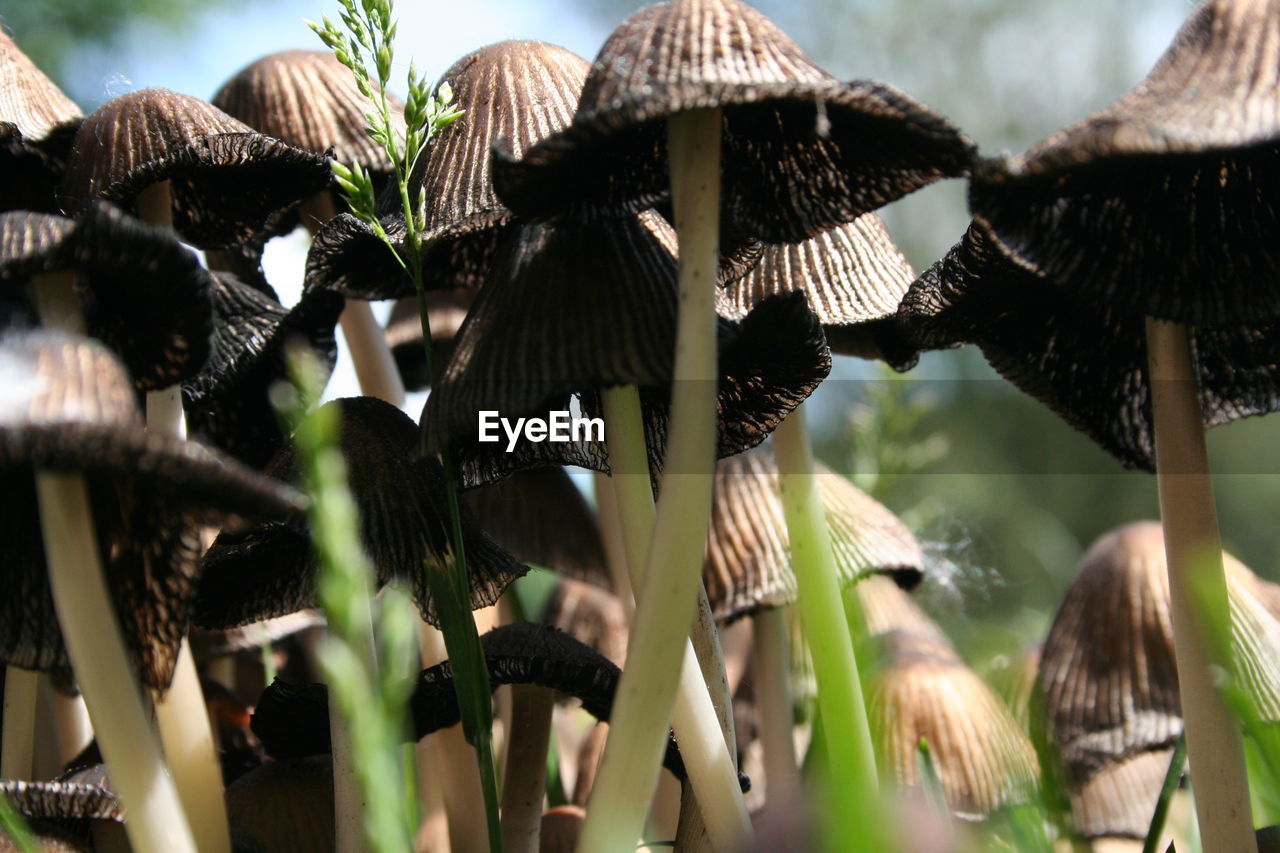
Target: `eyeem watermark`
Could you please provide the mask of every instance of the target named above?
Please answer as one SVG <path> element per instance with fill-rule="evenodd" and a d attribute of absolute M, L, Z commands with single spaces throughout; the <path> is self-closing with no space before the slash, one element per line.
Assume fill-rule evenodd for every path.
<path fill-rule="evenodd" d="M 518 418 L 513 420 L 501 417 L 497 410 L 480 410 L 478 414 L 478 440 L 483 443 L 502 441 L 499 427 L 507 438 L 506 453 L 514 450 L 521 435 L 530 442 L 539 443 L 545 441 L 557 442 L 582 441 L 597 442 L 604 441 L 604 420 L 600 418 L 577 417 L 566 411 L 554 411 L 549 413 L 549 418 Z"/>

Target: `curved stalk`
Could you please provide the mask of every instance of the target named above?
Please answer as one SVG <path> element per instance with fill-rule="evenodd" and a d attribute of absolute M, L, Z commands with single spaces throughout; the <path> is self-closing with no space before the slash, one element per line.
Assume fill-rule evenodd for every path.
<path fill-rule="evenodd" d="M 1214 667 L 1231 672 L 1230 650 L 1213 642 L 1212 622 L 1228 623 L 1228 597 L 1196 378 L 1193 370 L 1188 327 L 1147 318 L 1146 328 L 1159 494 L 1170 586 L 1171 614 L 1188 760 L 1193 776 L 1195 805 L 1203 850 L 1209 853 L 1256 850 L 1240 726 L 1214 685 Z"/>
<path fill-rule="evenodd" d="M 87 490 L 81 475 L 37 472 L 36 483 L 52 593 L 70 660 L 82 688 L 103 757 L 109 767 L 113 783 L 130 815 L 126 828 L 135 853 L 195 853 L 196 847 L 176 790 L 166 768 L 133 675 L 118 621 L 102 603 L 111 600 L 99 555 L 89 509 Z"/>
<path fill-rule="evenodd" d="M 628 660 L 619 684 L 611 720 L 611 731 L 578 849 L 592 853 L 630 849 L 641 832 L 644 808 L 654 790 L 668 722 L 677 708 L 677 686 L 689 682 L 689 673 L 702 682 L 695 663 L 683 653 L 687 635 L 669 626 L 691 624 L 702 571 L 709 518 L 716 435 L 716 368 L 714 290 L 718 265 L 720 111 L 703 109 L 669 119 L 669 145 L 677 233 L 680 243 L 680 315 L 678 323 L 669 444 L 653 531 L 629 645 Z M 751 833 L 745 813 L 723 813 L 703 802 L 704 816 L 716 850 L 729 851 L 739 849 Z M 714 738 L 696 738 L 690 745 L 700 749 L 728 751 L 718 728 Z M 711 768 L 724 772 L 732 763 L 717 762 Z M 725 790 L 723 780 L 707 790 Z M 693 702 L 690 691 L 683 690 L 684 701 Z"/>

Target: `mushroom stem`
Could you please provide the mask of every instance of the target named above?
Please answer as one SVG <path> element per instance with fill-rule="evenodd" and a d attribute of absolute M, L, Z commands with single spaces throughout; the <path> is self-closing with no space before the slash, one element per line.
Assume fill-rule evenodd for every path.
<path fill-rule="evenodd" d="M 430 734 L 422 740 L 416 752 L 419 760 L 429 766 L 441 793 L 446 816 L 451 853 L 488 853 L 489 847 L 486 822 L 476 817 L 484 813 L 482 785 L 474 750 L 466 740 L 460 724 Z M 443 633 L 421 619 L 418 625 L 421 661 L 424 668 L 432 666 L 448 658 Z"/>
<path fill-rule="evenodd" d="M 612 476 L 599 472 L 593 472 L 598 515 L 608 570 L 614 593 L 621 603 L 629 625 L 634 612 L 634 598 L 631 591 L 631 582 L 628 574 L 616 485 Z M 608 400 L 611 389 L 604 393 L 606 416 L 606 433 L 611 436 L 615 433 L 608 428 Z"/>
<path fill-rule="evenodd" d="M 140 192 L 136 200 L 138 216 L 141 220 L 155 226 L 173 229 L 172 199 L 170 181 L 164 180 L 151 185 Z"/>
<path fill-rule="evenodd" d="M 1228 597 L 1201 412 L 1187 326 L 1147 317 L 1146 328 L 1159 496 L 1169 576 L 1172 623 L 1189 767 L 1193 768 L 1194 798 L 1203 849 L 1207 852 L 1256 850 L 1240 728 L 1214 685 L 1214 667 L 1231 672 L 1230 649 L 1213 642 L 1215 620 L 1228 623 Z"/>
<path fill-rule="evenodd" d="M 852 638 L 836 571 L 824 507 L 818 494 L 811 448 L 807 435 L 804 405 L 791 412 L 772 434 L 783 507 L 788 529 L 792 564 L 797 584 L 797 607 L 813 660 L 828 768 L 838 768 L 846 782 L 828 790 L 840 800 L 831 806 L 847 817 L 865 811 L 864 803 L 878 791 L 875 758 Z"/>
<path fill-rule="evenodd" d="M 172 682 L 167 692 L 155 699 L 156 722 L 167 761 L 201 853 L 230 853 L 231 845 L 220 764 L 208 713 L 188 640 L 184 638 L 180 647 Z"/>
<path fill-rule="evenodd" d="M 511 684 L 512 706 L 512 726 L 509 734 L 502 794 L 501 821 L 504 853 L 538 853 L 539 835 L 545 788 L 545 780 L 551 721 L 555 695 L 553 691 L 536 685 Z"/>
<path fill-rule="evenodd" d="M 385 400 L 402 409 L 405 404 L 406 392 L 402 377 L 386 342 L 384 331 L 377 321 L 367 300 L 348 299 L 338 319 L 351 356 L 362 394 Z M 338 214 L 332 193 L 326 190 L 304 201 L 299 211 L 303 225 L 312 236 L 327 222 Z M 430 337 L 428 332 L 426 345 L 430 346 Z"/>
<path fill-rule="evenodd" d="M 75 274 L 71 270 L 34 275 L 29 286 L 29 293 L 42 325 L 82 335 L 87 333 L 82 307 L 75 291 Z"/>
<path fill-rule="evenodd" d="M 674 707 L 677 736 L 714 848 L 723 851 L 739 850 L 752 833 L 733 763 L 719 725 L 689 644 L 671 625 L 691 624 L 703 565 L 710 514 L 716 435 L 716 348 L 714 290 L 718 266 L 720 147 L 721 112 L 704 110 L 675 116 L 669 122 L 669 145 L 677 233 L 680 243 L 680 304 L 668 450 L 650 546 L 634 546 L 636 537 L 643 541 L 648 527 L 631 514 L 652 499 L 649 472 L 641 434 L 632 436 L 637 448 L 627 455 L 636 467 L 628 476 L 615 477 L 629 564 L 645 565 L 624 669 L 611 716 L 611 734 L 601 762 L 579 849 L 586 851 L 629 850 L 642 830 L 645 808 L 655 788 L 662 745 Z M 611 456 L 615 441 L 623 438 L 615 425 L 610 435 Z"/>
<path fill-rule="evenodd" d="M 60 766 L 64 766 L 81 753 L 94 737 L 82 694 L 70 695 L 66 694 L 50 683 L 48 687 L 52 700 L 54 722 L 56 729 L 58 748 L 57 759 Z"/>
<path fill-rule="evenodd" d="M 179 438 L 186 438 L 186 423 L 182 400 L 181 385 L 177 384 L 165 388 L 146 392 L 146 422 L 149 429 L 161 434 Z"/>
<path fill-rule="evenodd" d="M 196 846 L 137 687 L 120 628 L 113 612 L 103 604 L 112 600 L 100 560 L 84 478 L 79 475 L 38 471 L 35 478 L 52 595 L 69 657 L 80 684 L 113 784 L 130 816 L 126 828 L 135 853 L 195 853 Z"/>
<path fill-rule="evenodd" d="M 633 385 L 607 388 L 602 395 L 609 446 L 613 500 L 632 588 L 642 587 L 645 560 L 654 523 L 655 511 L 638 389 Z M 673 727 L 688 767 L 690 763 L 689 750 L 708 741 L 713 718 L 726 747 L 722 754 L 717 747 L 700 759 L 718 763 L 725 762 L 736 778 L 735 739 L 732 718 L 732 707 L 722 654 L 705 589 L 700 582 L 698 607 L 691 631 L 693 637 L 686 648 Z M 697 803 L 719 803 L 726 816 L 738 813 L 738 804 L 720 802 L 727 796 L 720 790 L 702 791 L 692 769 L 689 780 L 701 797 Z M 699 768 L 697 779 L 720 779 L 725 769 Z M 735 783 L 729 796 L 745 804 Z"/>
<path fill-rule="evenodd" d="M 8 780 L 33 780 L 34 752 L 36 729 L 36 706 L 38 694 L 39 676 L 37 672 L 9 665 L 5 672 L 3 703 L 3 733 L 0 748 L 0 778 Z"/>
<path fill-rule="evenodd" d="M 771 810 L 795 802 L 800 786 L 793 736 L 793 707 L 789 681 L 788 632 L 785 611 L 778 606 L 757 611 L 752 620 L 753 639 L 752 658 L 754 691 L 766 783 L 766 808 Z"/>

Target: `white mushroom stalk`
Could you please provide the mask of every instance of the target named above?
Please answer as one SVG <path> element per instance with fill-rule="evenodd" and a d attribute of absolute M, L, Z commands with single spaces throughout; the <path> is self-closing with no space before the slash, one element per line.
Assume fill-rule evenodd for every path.
<path fill-rule="evenodd" d="M 1229 647 L 1215 648 L 1208 619 L 1228 617 L 1228 595 L 1196 378 L 1192 364 L 1188 326 L 1147 318 L 1146 325 L 1158 487 L 1169 577 L 1172 625 L 1189 763 L 1195 774 L 1194 800 L 1203 848 L 1207 852 L 1256 850 L 1240 726 L 1215 686 L 1214 667 L 1232 672 Z"/>
<path fill-rule="evenodd" d="M 201 853 L 231 853 L 230 833 L 223 793 L 223 782 L 217 748 L 188 641 L 183 638 L 172 683 L 166 693 L 154 697 L 157 725 L 168 762 Z M 149 430 L 178 438 L 187 437 L 180 382 L 166 388 L 148 392 L 146 398 L 146 422 Z M 148 187 L 139 194 L 137 202 L 139 216 L 144 222 L 173 230 L 170 182 L 166 180 Z"/>
<path fill-rule="evenodd" d="M 671 625 L 690 625 L 702 570 L 710 513 L 716 437 L 716 318 L 713 296 L 718 267 L 721 112 L 714 109 L 676 115 L 668 123 L 671 176 L 680 254 L 679 288 L 681 309 L 678 322 L 669 443 L 655 521 L 629 645 L 627 666 L 621 677 L 611 716 L 611 736 L 604 752 L 579 846 L 581 851 L 629 850 L 641 832 L 645 809 L 655 787 L 668 724 L 674 707 L 681 716 L 691 708 L 678 709 L 676 686 L 702 680 L 695 663 L 682 649 L 688 647 L 684 631 L 671 631 Z M 737 815 L 701 804 L 713 846 L 724 853 L 741 848 L 752 831 L 744 810 Z M 688 744 L 689 748 L 713 751 L 726 748 L 718 729 Z M 723 773 L 733 765 L 717 761 L 711 768 Z M 679 691 L 686 701 L 694 701 L 690 693 L 706 691 Z M 725 790 L 725 779 L 711 784 Z"/>
<path fill-rule="evenodd" d="M 536 685 L 515 684 L 511 686 L 512 706 L 512 726 L 507 738 L 507 751 L 502 793 L 501 818 L 504 853 L 538 853 L 552 715 L 555 702 L 555 691 Z"/>
<path fill-rule="evenodd" d="M 34 778 L 34 752 L 36 733 L 36 709 L 40 674 L 9 665 L 5 673 L 3 700 L 3 737 L 0 755 L 0 778 L 11 780 L 29 780 Z"/>

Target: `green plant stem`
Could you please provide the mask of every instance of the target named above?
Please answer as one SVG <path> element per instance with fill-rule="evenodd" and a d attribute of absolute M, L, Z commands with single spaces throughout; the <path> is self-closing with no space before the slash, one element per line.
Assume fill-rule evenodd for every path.
<path fill-rule="evenodd" d="M 668 723 L 671 718 L 685 656 L 686 632 L 670 630 L 672 625 L 690 625 L 701 575 L 710 514 L 712 475 L 716 438 L 716 367 L 714 289 L 718 267 L 720 118 L 718 109 L 684 113 L 669 120 L 669 145 L 676 227 L 680 246 L 680 303 L 669 439 L 658 509 L 630 639 L 627 664 L 620 681 L 611 718 L 611 733 L 601 764 L 578 849 L 593 853 L 630 850 L 641 833 L 645 809 L 655 786 Z M 715 845 L 726 852 L 740 848 L 750 834 L 749 823 L 738 826 L 735 842 Z M 714 838 L 713 812 L 704 810 L 708 828 Z M 714 739 L 723 749 L 723 739 L 718 732 Z"/>
<path fill-rule="evenodd" d="M 1180 736 L 1175 745 L 1169 765 L 1143 846 L 1142 853 L 1160 853 L 1159 845 L 1172 799 L 1179 786 L 1186 761 L 1186 743 L 1185 736 Z"/>
<path fill-rule="evenodd" d="M 1205 853 L 1220 853 L 1256 850 L 1252 824 L 1243 743 L 1238 724 L 1216 687 L 1213 668 L 1232 673 L 1229 649 L 1212 642 L 1212 621 L 1229 624 L 1228 597 L 1196 378 L 1192 367 L 1189 327 L 1147 318 L 1146 329 L 1159 495 L 1169 576 L 1172 624 L 1188 758 L 1194 777 L 1196 811 Z"/>
<path fill-rule="evenodd" d="M 864 834 L 877 827 L 878 780 L 873 746 L 853 644 L 834 561 L 825 514 L 818 492 L 803 406 L 797 407 L 772 434 L 778 468 L 783 508 L 788 527 L 792 565 L 797 585 L 797 607 L 811 654 L 823 722 L 825 766 L 830 769 L 826 784 L 827 814 L 844 826 L 864 826 L 858 831 Z"/>

